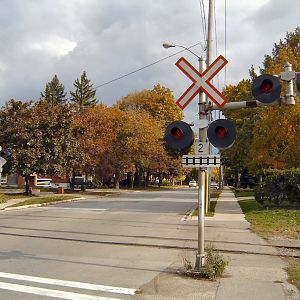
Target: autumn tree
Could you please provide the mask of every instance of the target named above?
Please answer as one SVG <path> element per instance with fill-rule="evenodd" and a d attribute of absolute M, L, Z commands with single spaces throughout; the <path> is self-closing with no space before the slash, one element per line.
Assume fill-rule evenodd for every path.
<path fill-rule="evenodd" d="M 227 169 L 232 171 L 236 176 L 247 169 L 258 174 L 264 168 L 268 167 L 277 168 L 288 168 L 298 165 L 299 156 L 298 133 L 297 129 L 300 121 L 298 117 L 298 103 L 294 106 L 288 107 L 265 107 L 253 109 L 242 109 L 226 112 L 226 117 L 235 123 L 238 133 L 237 139 L 233 147 L 223 152 L 222 159 Z M 287 33 L 285 39 L 274 45 L 271 55 L 265 55 L 262 68 L 260 68 L 260 73 L 277 74 L 283 72 L 283 65 L 287 62 L 292 63 L 295 70 L 300 70 L 300 64 L 298 58 L 300 51 L 300 29 L 298 28 L 293 32 Z M 251 100 L 251 80 L 242 80 L 235 86 L 227 86 L 224 91 L 225 95 L 232 101 Z M 252 66 L 249 72 L 252 80 L 257 76 L 256 72 Z M 286 88 L 283 84 L 283 94 Z"/>
<path fill-rule="evenodd" d="M 278 108 L 268 108 L 262 112 L 260 124 L 254 128 L 254 138 L 251 147 L 251 151 L 256 167 L 259 166 L 260 169 L 264 168 L 285 169 L 289 168 L 300 167 L 300 143 L 299 139 L 300 133 L 300 103 L 298 103 L 294 106 L 290 106 Z"/>
<path fill-rule="evenodd" d="M 77 127 L 82 129 L 84 133 L 81 138 L 81 143 L 87 154 L 86 167 L 94 167 L 94 171 L 103 176 L 109 177 L 114 179 L 115 188 L 118 188 L 121 177 L 124 173 L 131 174 L 135 173 L 137 161 L 145 172 L 159 167 L 157 162 L 160 155 L 165 155 L 164 151 L 162 137 L 163 132 L 160 124 L 145 111 L 135 112 L 137 111 L 123 111 L 117 108 L 111 108 L 101 105 L 97 105 L 85 111 L 82 118 L 77 121 Z"/>
<path fill-rule="evenodd" d="M 261 121 L 256 124 L 254 131 L 254 139 L 251 151 L 254 159 L 253 162 L 257 167 L 269 167 L 282 169 L 283 168 L 299 167 L 300 148 L 299 131 L 300 118 L 299 115 L 299 100 L 297 100 L 296 106 L 267 108 L 263 111 Z M 300 48 L 300 29 L 298 26 L 294 32 L 287 33 L 285 38 L 274 44 L 271 55 L 266 55 L 263 62 L 262 73 L 277 74 L 283 72 L 283 65 L 287 62 L 291 63 L 295 71 L 300 71 L 300 64 L 299 60 Z M 284 93 L 285 88 L 283 84 Z"/>
<path fill-rule="evenodd" d="M 176 120 L 183 120 L 183 114 L 179 107 L 175 104 L 173 93 L 167 88 L 158 84 L 151 90 L 144 90 L 140 92 L 132 93 L 124 97 L 117 103 L 117 107 L 121 109 L 121 110 L 138 112 L 145 111 L 160 125 L 163 130 L 170 123 Z M 177 163 L 179 159 L 178 155 L 171 157 L 171 153 L 166 151 L 167 149 L 164 150 L 165 155 L 161 157 L 158 169 L 158 177 L 161 178 L 165 174 L 175 174 L 174 177 L 178 172 L 178 168 L 181 169 L 181 165 Z M 139 168 L 140 164 L 138 161 L 136 173 L 137 174 L 136 181 L 139 182 L 142 175 L 143 168 Z M 168 160 L 163 163 L 161 162 L 164 160 Z M 163 134 L 160 138 L 163 139 Z"/>
<path fill-rule="evenodd" d="M 145 90 L 138 92 L 132 93 L 124 97 L 117 103 L 117 107 L 123 110 L 131 110 L 138 111 L 143 110 L 147 111 L 150 115 L 160 122 L 163 127 L 172 122 L 176 120 L 183 120 L 183 114 L 180 108 L 175 104 L 174 97 L 171 91 L 167 88 L 158 84 L 151 90 Z"/>
<path fill-rule="evenodd" d="M 93 87 L 93 84 L 91 84 L 89 79 L 88 79 L 85 70 L 79 79 L 76 79 L 73 85 L 74 85 L 75 91 L 70 91 L 71 97 L 70 101 L 76 105 L 79 109 L 80 111 L 86 108 L 91 107 L 96 105 L 97 101 L 95 97 L 96 91 Z"/>
<path fill-rule="evenodd" d="M 64 87 L 60 82 L 56 74 L 55 74 L 52 80 L 46 84 L 45 90 L 41 93 L 41 97 L 40 100 L 45 101 L 52 105 L 61 104 L 67 103 L 66 102 L 66 94 L 64 90 Z"/>

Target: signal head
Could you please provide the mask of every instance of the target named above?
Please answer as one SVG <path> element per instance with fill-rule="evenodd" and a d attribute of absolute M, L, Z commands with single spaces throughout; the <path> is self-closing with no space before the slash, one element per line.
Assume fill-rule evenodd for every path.
<path fill-rule="evenodd" d="M 189 148 L 193 144 L 194 140 L 194 134 L 190 126 L 186 123 L 182 121 L 176 121 L 171 123 L 166 127 L 165 134 L 165 140 L 168 148 L 173 149 L 171 150 L 183 151 Z"/>
<path fill-rule="evenodd" d="M 221 149 L 226 149 L 232 146 L 235 141 L 236 135 L 236 130 L 234 125 L 229 121 L 225 119 L 218 119 L 210 124 L 208 128 L 207 135 L 210 142 L 214 147 Z"/>
<path fill-rule="evenodd" d="M 263 74 L 254 79 L 253 83 L 252 84 L 252 95 L 259 101 L 263 103 L 271 103 L 280 98 L 281 88 L 281 86 L 279 78 L 272 75 L 267 74 Z"/>

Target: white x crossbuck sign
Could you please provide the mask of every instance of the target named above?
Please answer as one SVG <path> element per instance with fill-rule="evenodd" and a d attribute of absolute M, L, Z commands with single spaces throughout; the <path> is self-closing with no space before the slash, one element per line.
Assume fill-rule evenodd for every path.
<path fill-rule="evenodd" d="M 193 99 L 200 91 L 203 91 L 218 107 L 222 108 L 228 101 L 224 95 L 217 89 L 212 85 L 211 80 L 228 62 L 221 54 L 201 75 L 185 58 L 181 57 L 176 63 L 176 66 L 194 82 L 177 101 L 176 104 L 183 110 Z"/>

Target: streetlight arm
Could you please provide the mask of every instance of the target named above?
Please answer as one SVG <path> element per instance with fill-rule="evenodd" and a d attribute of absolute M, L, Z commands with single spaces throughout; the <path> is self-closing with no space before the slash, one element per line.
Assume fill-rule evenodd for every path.
<path fill-rule="evenodd" d="M 195 56 L 199 59 L 201 58 L 195 53 L 188 48 L 184 46 L 171 43 L 163 43 L 163 45 L 162 46 L 167 49 L 173 47 L 179 47 L 184 49 L 189 52 Z"/>

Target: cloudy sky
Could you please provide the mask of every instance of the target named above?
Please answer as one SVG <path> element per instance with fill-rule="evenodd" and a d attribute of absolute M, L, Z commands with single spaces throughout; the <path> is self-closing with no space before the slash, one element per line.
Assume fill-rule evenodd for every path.
<path fill-rule="evenodd" d="M 101 102 L 110 105 L 129 93 L 151 88 L 158 83 L 171 89 L 174 93 L 175 99 L 179 97 L 191 83 L 174 64 L 183 55 L 197 68 L 197 58 L 188 53 L 181 53 L 109 84 L 102 85 L 110 81 L 151 64 L 177 52 L 180 48 L 164 49 L 161 45 L 165 42 L 170 42 L 187 47 L 206 40 L 203 35 L 200 6 L 200 0 L 48 0 L 0 0 L 0 105 L 12 98 L 21 100 L 38 99 L 46 84 L 56 73 L 68 92 L 74 81 L 85 70 L 97 90 L 97 97 Z M 248 76 L 248 70 L 252 64 L 256 67 L 261 66 L 264 55 L 271 52 L 274 43 L 285 36 L 286 31 L 294 31 L 299 24 L 300 1 L 286 0 L 227 0 L 226 56 L 229 61 L 226 71 L 226 84 L 234 84 Z M 225 55 L 225 0 L 217 0 L 216 5 L 216 39 L 214 43 L 214 57 L 218 54 Z M 187 119 L 197 118 L 196 112 L 197 108 L 196 101 L 185 110 Z M 225 73 L 221 72 L 216 84 L 221 90 L 225 82 Z M 190 49 L 198 55 L 206 55 L 201 45 Z M 208 6 L 208 0 L 204 0 L 205 10 Z"/>

